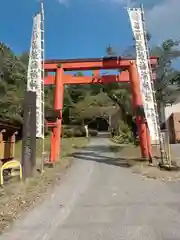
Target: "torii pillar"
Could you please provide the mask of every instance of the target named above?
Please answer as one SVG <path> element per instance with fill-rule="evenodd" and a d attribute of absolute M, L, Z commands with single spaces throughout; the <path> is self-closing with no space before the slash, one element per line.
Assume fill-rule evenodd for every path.
<path fill-rule="evenodd" d="M 152 156 L 151 151 L 151 147 L 149 131 L 146 124 L 145 117 L 142 115 L 137 113 L 137 110 L 141 108 L 142 108 L 143 104 L 142 101 L 142 97 L 140 88 L 140 84 L 139 77 L 136 65 L 137 64 L 133 61 L 131 61 L 130 64 L 129 71 L 131 87 L 133 104 L 133 110 L 136 116 L 136 121 L 140 143 L 141 154 L 142 158 L 144 158 L 148 159 Z"/>
<path fill-rule="evenodd" d="M 56 113 L 56 117 L 57 115 L 56 121 L 52 129 L 51 136 L 51 141 L 50 158 L 50 162 L 52 163 L 56 162 L 59 158 L 60 154 L 61 136 L 62 128 L 62 116 L 63 102 L 64 90 L 63 79 L 63 75 L 64 73 L 63 68 L 59 67 L 57 67 L 56 72 L 55 82 L 54 99 L 54 112 Z"/>

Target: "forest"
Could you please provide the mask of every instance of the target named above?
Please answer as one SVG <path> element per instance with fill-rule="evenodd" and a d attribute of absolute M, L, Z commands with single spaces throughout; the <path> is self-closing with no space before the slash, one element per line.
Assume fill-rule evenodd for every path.
<path fill-rule="evenodd" d="M 129 88 L 123 88 L 121 84 L 115 83 L 116 84 L 104 85 L 69 85 L 65 87 L 63 117 L 64 124 L 68 124 L 74 121 L 81 122 L 86 118 L 90 119 L 94 117 L 111 114 L 110 112 L 113 106 L 118 106 L 121 110 L 122 116 L 122 120 L 126 122 L 128 116 L 132 114 L 131 109 L 131 96 Z M 26 89 L 26 85 L 28 61 L 28 54 L 27 52 L 17 55 L 5 43 L 1 42 L 0 45 L 0 120 L 15 124 L 22 124 L 23 120 L 23 108 L 24 94 Z M 175 66 L 180 55 L 179 45 L 180 43 L 171 39 L 168 39 L 159 46 L 153 47 L 150 50 L 151 55 L 158 57 L 158 65 L 156 70 L 157 76 L 156 83 L 155 81 L 156 96 L 159 108 L 162 104 L 171 103 L 177 100 L 178 90 L 179 92 L 180 76 L 180 71 L 173 66 Z M 53 95 L 53 87 L 45 88 L 45 114 L 47 117 L 52 114 Z M 110 44 L 105 50 L 105 56 L 114 56 L 119 55 L 135 57 L 135 47 L 131 46 L 122 53 L 117 53 Z M 82 75 L 83 73 L 77 71 L 76 75 Z"/>

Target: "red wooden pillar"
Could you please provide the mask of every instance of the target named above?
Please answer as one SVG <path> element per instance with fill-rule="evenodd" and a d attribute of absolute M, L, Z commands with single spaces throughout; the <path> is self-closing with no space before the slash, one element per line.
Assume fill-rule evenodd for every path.
<path fill-rule="evenodd" d="M 54 128 L 52 128 L 51 133 L 51 137 L 50 142 L 51 140 L 50 153 L 50 162 L 53 163 L 54 163 L 56 159 L 55 156 L 55 137 Z"/>
<path fill-rule="evenodd" d="M 149 156 L 151 153 L 151 147 L 148 145 L 150 144 L 149 137 L 149 132 L 146 125 L 145 120 L 143 116 L 138 116 L 136 110 L 142 106 L 142 98 L 140 88 L 139 78 L 136 65 L 134 61 L 131 61 L 129 69 L 129 73 L 131 85 L 133 101 L 133 107 L 136 114 L 136 122 L 138 129 L 139 138 L 140 142 L 141 156 L 144 158 L 149 158 Z"/>
<path fill-rule="evenodd" d="M 63 107 L 63 98 L 64 94 L 63 79 L 63 75 L 64 73 L 63 68 L 59 67 L 56 70 L 55 85 L 56 85 L 54 93 L 54 111 L 59 111 L 59 114 L 62 109 Z"/>
<path fill-rule="evenodd" d="M 54 98 L 54 110 L 56 114 L 57 117 L 55 125 L 52 130 L 51 143 L 51 147 L 50 162 L 56 162 L 60 155 L 61 136 L 62 118 L 63 101 L 64 93 L 63 74 L 63 68 L 59 67 L 58 67 L 56 71 L 55 83 Z"/>
<path fill-rule="evenodd" d="M 59 159 L 60 155 L 61 142 L 61 138 L 62 124 L 62 118 L 58 119 L 57 118 L 56 125 L 57 123 L 56 132 L 56 148 L 57 146 L 56 155 L 56 159 Z"/>

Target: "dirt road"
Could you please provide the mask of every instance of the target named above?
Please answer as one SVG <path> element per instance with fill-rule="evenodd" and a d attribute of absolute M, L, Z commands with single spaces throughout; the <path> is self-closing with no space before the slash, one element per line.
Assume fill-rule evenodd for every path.
<path fill-rule="evenodd" d="M 107 138 L 94 138 L 85 149 L 74 155 L 74 162 L 71 168 L 65 174 L 61 181 L 60 185 L 56 186 L 52 194 L 39 206 L 38 206 L 15 223 L 11 231 L 1 236 L 0 239 L 5 240 L 68 240 L 147 240 L 180 240 L 180 182 L 171 183 L 167 183 L 151 179 L 144 179 L 141 175 L 135 174 L 128 168 L 116 165 L 116 158 L 113 152 L 110 151 L 109 145 L 111 144 Z"/>

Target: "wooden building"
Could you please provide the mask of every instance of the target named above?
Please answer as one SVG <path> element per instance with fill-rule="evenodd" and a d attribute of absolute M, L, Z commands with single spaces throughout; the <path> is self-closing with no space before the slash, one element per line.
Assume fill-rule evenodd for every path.
<path fill-rule="evenodd" d="M 0 157 L 1 163 L 8 162 L 6 161 L 13 160 L 15 156 L 15 146 L 16 136 L 21 127 L 20 125 L 12 124 L 8 123 L 4 121 L 0 120 Z"/>

